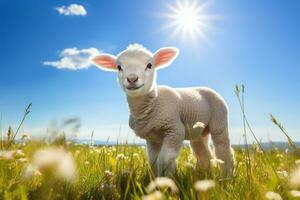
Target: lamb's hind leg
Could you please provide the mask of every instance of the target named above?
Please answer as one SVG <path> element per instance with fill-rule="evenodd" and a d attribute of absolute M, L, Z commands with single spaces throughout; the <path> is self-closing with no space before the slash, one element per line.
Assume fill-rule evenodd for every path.
<path fill-rule="evenodd" d="M 220 97 L 215 95 L 214 98 L 211 98 L 211 117 L 210 121 L 208 125 L 210 130 L 211 136 L 214 146 L 215 154 L 217 158 L 223 160 L 224 164 L 221 165 L 221 167 L 225 176 L 231 176 L 233 172 L 233 166 L 234 158 L 232 149 L 231 149 L 229 136 L 228 129 L 228 112 L 226 104 L 224 100 Z"/>
<path fill-rule="evenodd" d="M 221 129 L 212 129 L 211 131 L 211 135 L 214 146 L 215 152 L 217 158 L 224 161 L 224 164 L 221 165 L 221 167 L 225 176 L 231 176 L 233 172 L 233 166 L 234 158 L 233 151 L 230 145 L 229 135 L 228 134 L 228 130 L 227 126 Z"/>
<path fill-rule="evenodd" d="M 191 146 L 197 158 L 197 163 L 201 168 L 205 169 L 209 169 L 210 164 L 210 160 L 212 156 L 212 153 L 210 148 L 208 144 L 209 139 L 208 130 L 208 128 L 203 134 L 194 140 L 191 141 Z"/>

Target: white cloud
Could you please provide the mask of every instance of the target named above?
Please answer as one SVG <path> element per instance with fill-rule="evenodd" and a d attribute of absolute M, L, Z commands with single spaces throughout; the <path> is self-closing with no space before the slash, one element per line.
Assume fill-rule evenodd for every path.
<path fill-rule="evenodd" d="M 91 58 L 99 54 L 100 52 L 98 49 L 94 48 L 82 49 L 80 50 L 75 47 L 73 48 L 67 48 L 62 51 L 61 51 L 60 55 L 61 59 L 57 61 L 46 61 L 42 63 L 45 65 L 52 66 L 57 68 L 60 69 L 70 69 L 75 70 L 89 68 L 91 65 Z"/>
<path fill-rule="evenodd" d="M 60 14 L 68 16 L 77 15 L 77 16 L 79 15 L 84 16 L 88 13 L 87 12 L 83 6 L 78 4 L 72 4 L 66 7 L 66 6 L 57 7 L 55 8 Z"/>

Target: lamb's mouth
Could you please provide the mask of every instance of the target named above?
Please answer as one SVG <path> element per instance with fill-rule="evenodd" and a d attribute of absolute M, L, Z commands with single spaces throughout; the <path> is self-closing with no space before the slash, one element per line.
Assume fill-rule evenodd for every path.
<path fill-rule="evenodd" d="M 136 90 L 144 86 L 144 84 L 143 84 L 139 86 L 131 86 L 125 87 L 129 90 Z"/>

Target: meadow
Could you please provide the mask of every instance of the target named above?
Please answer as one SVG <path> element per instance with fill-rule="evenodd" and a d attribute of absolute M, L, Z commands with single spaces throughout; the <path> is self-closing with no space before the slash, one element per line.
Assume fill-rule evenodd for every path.
<path fill-rule="evenodd" d="M 86 145 L 64 144 L 56 145 L 40 141 L 30 141 L 26 145 L 16 144 L 10 148 L 16 150 L 11 156 L 2 157 L 0 161 L 0 189 L 1 199 L 139 199 L 146 195 L 153 194 L 152 199 L 264 199 L 267 192 L 272 191 L 279 193 L 282 199 L 294 199 L 290 192 L 293 188 L 289 185 L 290 174 L 297 166 L 297 157 L 294 153 L 287 150 L 275 149 L 263 152 L 256 146 L 248 152 L 244 149 L 235 149 L 236 166 L 233 178 L 222 178 L 218 166 L 214 167 L 210 173 L 196 167 L 196 160 L 189 147 L 184 147 L 177 161 L 178 169 L 174 181 L 177 189 L 172 189 L 168 182 L 160 188 L 161 194 L 153 193 L 147 190 L 150 182 L 154 179 L 148 164 L 144 146 L 132 146 L 126 145 L 93 147 Z M 72 166 L 67 166 L 62 169 L 55 167 L 59 164 L 54 161 L 46 166 L 42 166 L 29 177 L 26 177 L 26 171 L 36 149 L 63 149 L 75 159 L 76 171 L 74 178 L 68 177 L 68 170 L 73 170 Z M 215 186 L 207 190 L 199 188 L 195 190 L 194 183 L 200 180 L 215 180 Z M 56 155 L 48 154 L 49 158 Z"/>
<path fill-rule="evenodd" d="M 244 88 L 237 87 L 235 91 L 242 109 L 245 130 L 244 135 L 245 146 L 241 148 L 235 148 L 235 169 L 232 177 L 223 177 L 220 171 L 222 160 L 211 159 L 211 171 L 203 170 L 197 166 L 195 157 L 189 146 L 184 146 L 177 160 L 177 172 L 173 178 L 155 178 L 152 174 L 147 159 L 145 146 L 122 144 L 111 146 L 107 145 L 99 146 L 93 145 L 92 135 L 90 144 L 77 144 L 71 141 L 67 141 L 63 134 L 55 138 L 39 140 L 30 139 L 30 135 L 23 133 L 19 133 L 19 128 L 15 132 L 11 129 L 7 132 L 7 136 L 0 141 L 0 199 L 128 199 L 235 199 L 295 199 L 300 198 L 300 169 L 299 150 L 280 123 L 271 115 L 271 119 L 287 138 L 288 148 L 284 149 L 275 147 L 267 150 L 262 148 L 260 142 L 255 136 L 244 112 L 243 97 Z M 247 142 L 247 132 L 256 138 L 256 142 L 250 145 Z M 21 126 L 30 111 L 30 105 L 26 110 L 19 127 Z M 14 141 L 18 133 L 21 140 Z"/>

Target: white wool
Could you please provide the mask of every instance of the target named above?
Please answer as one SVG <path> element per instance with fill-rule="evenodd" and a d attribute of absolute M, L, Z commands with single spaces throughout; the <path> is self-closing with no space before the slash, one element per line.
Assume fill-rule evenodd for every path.
<path fill-rule="evenodd" d="M 136 44 L 130 44 L 126 49 L 126 51 L 130 52 L 131 51 L 140 51 L 150 54 L 152 54 L 149 50 L 142 45 L 140 44 L 134 43 Z"/>

